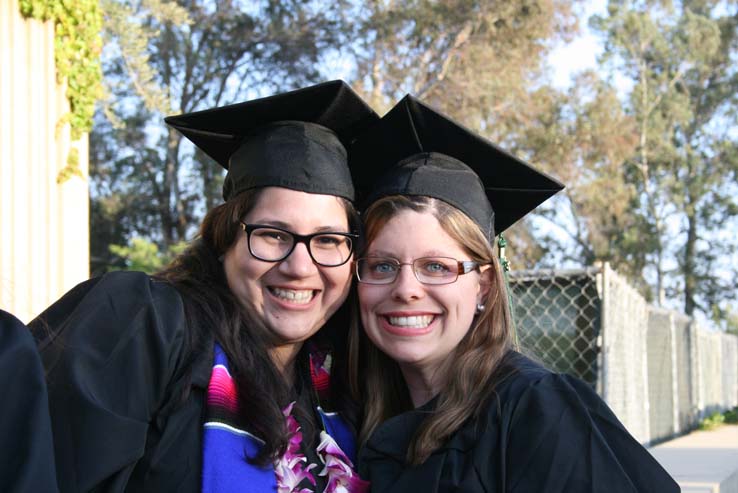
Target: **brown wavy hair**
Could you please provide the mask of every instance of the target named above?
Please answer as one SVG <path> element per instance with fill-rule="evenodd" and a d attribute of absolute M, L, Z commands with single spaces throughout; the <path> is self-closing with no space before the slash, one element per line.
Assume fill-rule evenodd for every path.
<path fill-rule="evenodd" d="M 448 360 L 454 363 L 443 371 L 447 378 L 434 411 L 424 420 L 411 441 L 406 458 L 407 462 L 414 465 L 422 463 L 471 417 L 478 415 L 493 396 L 496 385 L 504 376 L 504 358 L 513 347 L 511 316 L 501 269 L 493 248 L 480 227 L 461 211 L 443 201 L 429 197 L 396 195 L 383 198 L 371 205 L 364 214 L 365 245 L 369 245 L 387 223 L 400 212 L 409 211 L 432 214 L 447 234 L 463 248 L 471 259 L 486 267 L 489 271 L 490 287 L 484 302 L 485 309 L 475 317 L 473 324 Z M 359 439 L 363 444 L 379 424 L 393 416 L 413 409 L 413 404 L 398 364 L 380 351 L 366 336 L 360 326 L 359 316 L 352 313 L 349 340 L 350 387 L 354 396 L 369 395 L 373 397 L 365 401 Z"/>
<path fill-rule="evenodd" d="M 239 423 L 246 427 L 265 442 L 254 462 L 265 465 L 285 452 L 289 437 L 281 409 L 294 399 L 291 386 L 286 381 L 268 354 L 275 341 L 262 320 L 251 307 L 241 304 L 228 287 L 221 259 L 226 252 L 237 240 L 240 229 L 239 221 L 254 208 L 263 189 L 252 189 L 244 192 L 208 212 L 201 225 L 198 236 L 188 248 L 155 277 L 172 284 L 183 297 L 189 329 L 186 334 L 189 349 L 188 366 L 192 365 L 203 352 L 212 351 L 212 339 L 219 343 L 228 356 L 231 373 L 237 386 Z M 347 309 L 340 309 L 312 339 L 321 346 L 345 347 L 345 329 L 348 319 Z M 342 396 L 348 396 L 343 375 L 343 351 L 333 354 L 332 388 L 333 407 L 350 415 L 356 413 L 350 400 L 340 400 Z M 302 420 L 304 439 L 308 442 L 315 439 L 317 425 L 314 421 L 312 409 L 302 409 L 299 402 L 292 411 Z M 303 386 L 310 386 L 307 353 L 304 346 L 297 359 L 298 369 L 297 375 Z M 350 201 L 339 198 L 343 203 L 351 230 L 357 231 L 359 227 L 358 215 Z"/>

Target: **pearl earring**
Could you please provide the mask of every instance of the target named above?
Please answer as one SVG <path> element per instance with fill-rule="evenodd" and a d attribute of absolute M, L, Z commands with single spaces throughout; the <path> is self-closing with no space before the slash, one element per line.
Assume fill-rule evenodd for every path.
<path fill-rule="evenodd" d="M 476 308 L 476 313 L 478 314 L 484 311 L 485 307 L 485 305 L 481 303 L 477 303 Z"/>

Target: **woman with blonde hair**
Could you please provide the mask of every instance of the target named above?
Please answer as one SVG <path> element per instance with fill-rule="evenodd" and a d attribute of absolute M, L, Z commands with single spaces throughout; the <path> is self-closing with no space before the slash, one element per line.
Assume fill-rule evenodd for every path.
<path fill-rule="evenodd" d="M 575 378 L 554 373 L 517 352 L 512 339 L 512 325 L 503 275 L 492 246 L 495 236 L 563 187 L 559 184 L 408 95 L 351 148 L 356 173 L 384 171 L 377 181 L 367 175 L 356 178 L 370 192 L 364 217 L 366 245 L 355 262 L 363 334 L 352 326 L 353 392 L 366 396 L 360 439 L 359 471 L 374 492 L 388 493 L 413 491 L 434 492 L 677 492 L 679 487 L 622 425 L 590 387 Z"/>

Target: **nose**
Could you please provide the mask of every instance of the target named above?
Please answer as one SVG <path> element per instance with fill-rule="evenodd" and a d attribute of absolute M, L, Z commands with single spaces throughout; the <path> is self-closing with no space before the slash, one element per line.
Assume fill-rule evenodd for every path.
<path fill-rule="evenodd" d="M 392 286 L 392 298 L 399 301 L 407 302 L 420 299 L 424 296 L 424 289 L 423 284 L 418 281 L 414 274 L 412 265 L 402 265 Z"/>
<path fill-rule="evenodd" d="M 292 277 L 306 277 L 315 273 L 317 269 L 317 265 L 313 261 L 310 255 L 306 244 L 301 242 L 296 244 L 293 250 L 288 257 L 281 261 L 279 267 L 280 272 L 281 272 Z"/>

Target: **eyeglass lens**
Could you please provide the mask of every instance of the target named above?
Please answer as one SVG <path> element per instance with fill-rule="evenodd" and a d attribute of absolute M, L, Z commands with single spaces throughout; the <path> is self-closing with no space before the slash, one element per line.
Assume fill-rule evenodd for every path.
<path fill-rule="evenodd" d="M 458 277 L 459 263 L 456 259 L 443 257 L 424 257 L 413 260 L 412 264 L 401 263 L 391 258 L 370 257 L 357 260 L 356 268 L 358 277 L 361 282 L 377 284 L 390 284 L 396 280 L 402 265 L 412 265 L 413 271 L 419 282 L 427 284 L 446 284 L 455 282 Z"/>
<path fill-rule="evenodd" d="M 346 262 L 351 254 L 352 248 L 351 237 L 335 234 L 327 233 L 321 234 L 308 235 L 301 237 L 303 243 L 305 243 L 312 258 L 316 263 L 326 266 L 333 266 L 340 265 Z M 259 227 L 254 229 L 249 236 L 249 245 L 251 253 L 262 260 L 271 261 L 278 261 L 288 257 L 295 245 L 295 235 L 283 230 Z"/>

